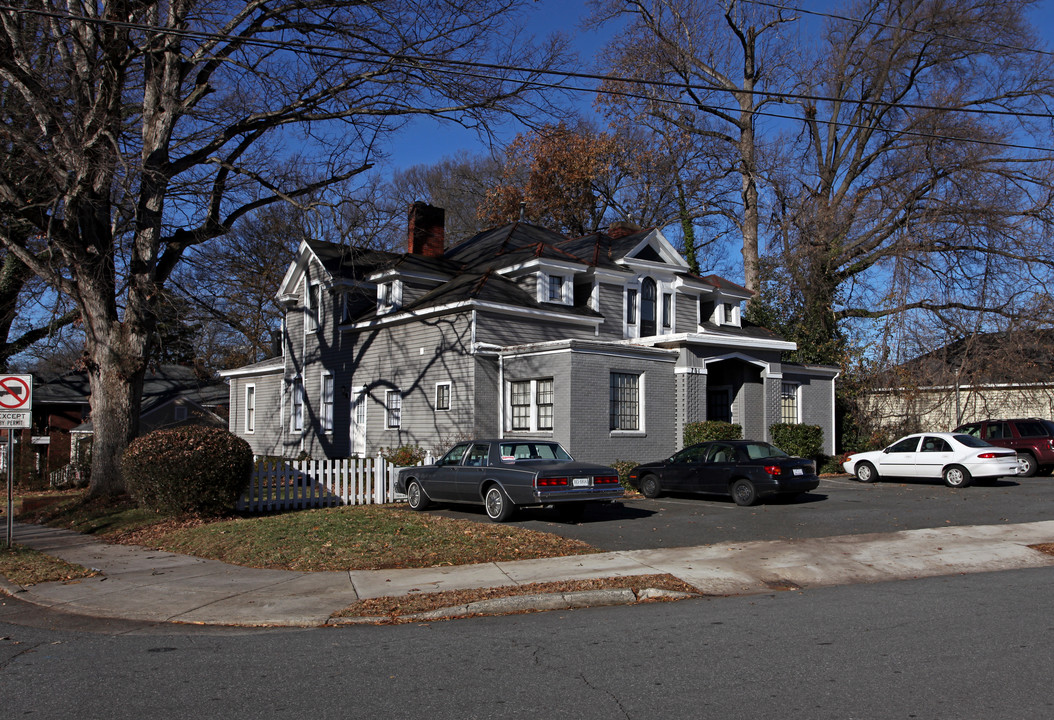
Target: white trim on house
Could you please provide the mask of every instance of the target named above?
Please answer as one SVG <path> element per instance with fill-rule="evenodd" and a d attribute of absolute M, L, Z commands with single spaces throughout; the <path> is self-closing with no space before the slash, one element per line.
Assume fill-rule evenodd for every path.
<path fill-rule="evenodd" d="M 222 378 L 236 378 L 240 377 L 276 374 L 281 374 L 284 370 L 284 357 L 279 356 L 245 367 L 218 371 L 218 375 Z"/>
<path fill-rule="evenodd" d="M 633 248 L 624 255 L 623 262 L 627 263 L 634 262 L 648 263 L 649 266 L 668 267 L 673 265 L 686 270 L 689 266 L 687 262 L 683 257 L 669 241 L 660 230 L 655 229 L 650 232 Z M 632 257 L 648 246 L 650 246 L 666 261 L 660 265 L 651 261 L 645 261 Z"/>
<path fill-rule="evenodd" d="M 677 333 L 672 335 L 658 336 L 652 336 L 648 338 L 632 339 L 633 343 L 653 345 L 671 343 L 679 343 L 700 344 L 716 346 L 743 347 L 749 349 L 785 350 L 792 351 L 797 349 L 797 344 L 790 341 L 764 339 L 706 333 Z M 624 340 L 620 342 L 631 342 L 631 340 Z"/>
<path fill-rule="evenodd" d="M 637 380 L 636 394 L 637 416 L 637 429 L 610 429 L 610 416 L 609 419 L 609 437 L 615 438 L 622 437 L 643 437 L 647 436 L 646 419 L 646 371 L 640 371 L 636 372 L 620 370 L 612 367 L 609 371 L 609 391 L 612 375 L 620 375 L 635 376 Z M 609 392 L 609 416 L 611 412 L 611 401 Z"/>

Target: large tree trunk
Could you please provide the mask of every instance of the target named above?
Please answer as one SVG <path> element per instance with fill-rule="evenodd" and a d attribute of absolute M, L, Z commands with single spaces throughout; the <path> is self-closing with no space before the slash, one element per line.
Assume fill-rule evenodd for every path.
<path fill-rule="evenodd" d="M 122 363 L 112 353 L 103 353 L 106 357 L 91 369 L 91 413 L 94 435 L 92 450 L 91 484 L 89 494 L 93 497 L 118 495 L 126 490 L 120 468 L 121 458 L 129 442 L 137 435 L 142 393 L 144 369 L 140 369 L 131 376 L 125 374 Z"/>

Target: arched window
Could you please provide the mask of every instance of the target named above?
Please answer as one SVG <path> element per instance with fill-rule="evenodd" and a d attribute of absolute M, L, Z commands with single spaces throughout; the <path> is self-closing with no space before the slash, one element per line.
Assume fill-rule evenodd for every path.
<path fill-rule="evenodd" d="M 644 278 L 641 284 L 641 322 L 640 337 L 654 336 L 657 332 L 657 287 L 655 281 L 650 278 Z"/>

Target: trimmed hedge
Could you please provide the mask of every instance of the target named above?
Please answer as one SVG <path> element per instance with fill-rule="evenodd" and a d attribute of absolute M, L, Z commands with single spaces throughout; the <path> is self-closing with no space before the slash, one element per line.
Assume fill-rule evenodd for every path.
<path fill-rule="evenodd" d="M 770 431 L 773 445 L 792 455 L 804 458 L 817 459 L 823 455 L 823 431 L 821 427 L 816 425 L 776 423 L 770 426 Z"/>
<path fill-rule="evenodd" d="M 122 457 L 122 470 L 127 489 L 140 507 L 168 514 L 221 515 L 233 509 L 241 492 L 246 488 L 253 468 L 253 453 L 248 443 L 223 428 L 191 426 L 157 430 L 132 441 Z"/>
<path fill-rule="evenodd" d="M 427 452 L 421 447 L 414 445 L 403 445 L 393 448 L 383 447 L 379 453 L 386 461 L 398 467 L 415 466 L 421 463 L 427 457 Z"/>
<path fill-rule="evenodd" d="M 721 421 L 706 421 L 686 424 L 683 433 L 683 443 L 685 447 L 701 442 L 717 440 L 733 440 L 742 439 L 742 429 L 740 425 Z"/>

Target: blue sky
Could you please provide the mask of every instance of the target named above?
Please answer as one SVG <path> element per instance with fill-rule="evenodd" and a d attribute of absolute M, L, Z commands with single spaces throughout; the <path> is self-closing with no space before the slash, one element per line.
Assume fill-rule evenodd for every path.
<path fill-rule="evenodd" d="M 392 138 L 389 148 L 390 162 L 378 168 L 384 176 L 396 169 L 418 164 L 432 164 L 461 150 L 480 153 L 487 148 L 476 133 L 449 123 L 443 123 L 430 119 L 416 121 Z M 612 31 L 584 32 L 580 30 L 580 20 L 589 10 L 583 0 L 534 0 L 532 20 L 528 26 L 531 31 L 540 36 L 553 31 L 559 31 L 571 36 L 585 70 L 591 69 L 593 61 L 592 53 L 602 46 Z M 1045 48 L 1054 48 L 1054 0 L 1039 0 L 1034 17 Z M 837 0 L 787 0 L 787 5 L 834 12 L 846 12 L 848 3 Z M 500 138 L 511 139 L 519 129 L 513 126 L 504 128 L 499 133 Z M 592 96 L 583 96 L 582 101 L 587 108 L 592 102 Z"/>

